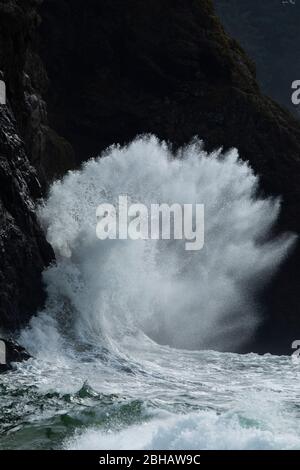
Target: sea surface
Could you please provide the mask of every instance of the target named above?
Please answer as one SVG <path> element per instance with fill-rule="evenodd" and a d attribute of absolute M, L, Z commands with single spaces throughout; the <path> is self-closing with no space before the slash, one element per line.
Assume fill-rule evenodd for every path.
<path fill-rule="evenodd" d="M 292 362 L 291 357 L 259 356 L 255 354 L 243 355 L 207 351 L 199 352 L 181 351 L 148 343 L 141 349 L 134 346 L 135 340 L 134 336 L 126 353 L 113 353 L 100 348 L 71 350 L 63 356 L 50 357 L 46 360 L 33 359 L 0 378 L 0 449 L 200 449 L 300 449 L 300 394 L 299 390 L 300 366 Z"/>

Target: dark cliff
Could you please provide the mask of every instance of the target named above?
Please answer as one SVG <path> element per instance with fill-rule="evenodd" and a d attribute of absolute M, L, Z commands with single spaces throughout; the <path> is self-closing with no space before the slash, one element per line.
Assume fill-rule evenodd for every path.
<path fill-rule="evenodd" d="M 198 135 L 203 138 L 207 147 L 238 147 L 242 158 L 250 161 L 255 171 L 262 176 L 264 188 L 271 193 L 284 195 L 285 200 L 284 225 L 290 229 L 300 229 L 299 207 L 300 201 L 299 177 L 300 173 L 300 126 L 296 120 L 272 101 L 261 94 L 255 76 L 255 66 L 236 42 L 226 35 L 213 9 L 212 2 L 207 0 L 122 1 L 96 0 L 46 0 L 41 9 L 44 20 L 42 24 L 43 46 L 42 51 L 52 85 L 49 96 L 51 116 L 60 131 L 75 147 L 79 162 L 93 155 L 115 142 L 126 142 L 139 133 L 150 132 L 179 145 Z"/>
<path fill-rule="evenodd" d="M 20 137 L 15 119 L 9 106 L 0 106 L 0 327 L 15 328 L 24 323 L 43 303 L 45 295 L 42 287 L 41 273 L 53 258 L 53 253 L 51 248 L 47 243 L 37 221 L 34 211 L 34 200 L 42 195 L 41 186 L 37 178 L 36 172 L 30 164 L 25 151 L 24 144 Z"/>
<path fill-rule="evenodd" d="M 256 80 L 256 67 L 236 41 L 226 34 L 209 0 L 129 0 L 125 2 L 121 0 L 46 0 L 41 9 L 43 20 L 41 27 L 42 43 L 41 53 L 46 63 L 51 83 L 49 101 L 51 119 L 58 129 L 74 146 L 78 162 L 98 153 L 112 143 L 129 141 L 139 133 L 150 132 L 177 145 L 181 145 L 197 135 L 204 140 L 207 149 L 238 147 L 242 159 L 249 160 L 256 173 L 260 175 L 263 189 L 267 194 L 282 196 L 283 206 L 279 226 L 280 230 L 300 231 L 300 125 L 296 119 L 270 99 L 262 95 Z M 300 327 L 298 284 L 300 268 L 300 254 L 295 252 L 280 275 L 263 295 L 266 308 L 266 326 L 262 333 L 263 337 L 250 345 L 250 349 L 288 351 L 296 329 Z"/>
<path fill-rule="evenodd" d="M 18 130 L 24 141 L 29 159 L 36 169 L 41 183 L 45 188 L 51 179 L 60 176 L 71 166 L 74 157 L 72 148 L 68 142 L 57 134 L 48 124 L 47 109 L 43 96 L 46 92 L 48 85 L 48 77 L 40 58 L 36 51 L 37 30 L 41 20 L 37 10 L 42 1 L 39 0 L 0 0 L 0 70 L 2 71 L 7 88 L 7 96 L 12 110 L 16 119 Z"/>
<path fill-rule="evenodd" d="M 38 55 L 34 51 L 34 44 L 37 28 L 40 20 L 36 9 L 40 2 L 36 0 L 0 0 L 0 63 L 1 79 L 5 81 L 7 89 L 7 105 L 0 105 L 0 328 L 15 328 L 25 323 L 36 310 L 43 305 L 45 298 L 41 274 L 43 270 L 54 258 L 53 251 L 46 241 L 34 211 L 35 201 L 40 198 L 51 179 L 61 174 L 72 165 L 72 147 L 48 126 L 46 106 L 41 94 L 46 90 L 47 76 Z"/>

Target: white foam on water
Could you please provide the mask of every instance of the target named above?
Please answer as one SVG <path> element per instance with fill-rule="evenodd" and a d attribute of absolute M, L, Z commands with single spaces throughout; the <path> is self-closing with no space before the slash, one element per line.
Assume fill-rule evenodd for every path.
<path fill-rule="evenodd" d="M 104 432 L 93 428 L 77 434 L 65 442 L 64 449 L 81 450 L 145 450 L 149 449 L 156 450 L 195 450 L 199 449 L 204 450 L 210 449 L 221 450 L 267 450 L 278 449 L 287 450 L 300 448 L 300 438 L 293 429 L 275 429 L 269 426 L 262 430 L 257 426 L 243 425 L 237 415 L 230 413 L 218 415 L 213 411 L 204 411 L 185 415 L 167 416 L 127 428 L 118 432 Z"/>

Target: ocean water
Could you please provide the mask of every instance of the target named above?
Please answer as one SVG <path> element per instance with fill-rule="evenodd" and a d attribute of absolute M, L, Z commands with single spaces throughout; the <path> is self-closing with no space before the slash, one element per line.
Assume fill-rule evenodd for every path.
<path fill-rule="evenodd" d="M 198 140 L 181 150 L 175 157 L 167 146 L 151 135 L 137 139 L 126 147 L 112 147 L 100 158 L 92 159 L 79 170 L 54 183 L 47 199 L 41 203 L 38 213 L 58 261 L 43 274 L 48 296 L 47 305 L 20 334 L 20 341 L 34 357 L 0 378 L 0 449 L 300 449 L 299 365 L 289 357 L 251 354 L 241 355 L 234 352 L 253 336 L 263 318 L 263 311 L 257 299 L 260 291 L 279 266 L 295 239 L 290 234 L 274 240 L 267 238 L 280 210 L 280 201 L 255 197 L 259 181 L 247 164 L 240 161 L 236 149 L 224 155 L 219 150 L 207 156 Z M 96 236 L 96 207 L 103 202 L 116 203 L 120 194 L 126 194 L 131 202 L 152 203 L 203 203 L 205 207 L 205 243 L 202 251 L 185 252 L 183 240 L 99 240 Z"/>

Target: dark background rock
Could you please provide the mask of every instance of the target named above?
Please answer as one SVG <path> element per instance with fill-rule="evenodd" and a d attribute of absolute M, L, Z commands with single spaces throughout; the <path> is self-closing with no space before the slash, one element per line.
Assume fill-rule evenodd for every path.
<path fill-rule="evenodd" d="M 293 81 L 300 79 L 300 48 L 299 35 L 300 13 L 300 2 L 294 2 L 279 0 L 214 0 L 216 10 L 227 32 L 239 42 L 256 64 L 257 78 L 262 88 L 263 92 L 270 96 L 292 112 L 299 118 L 300 114 L 300 107 L 293 104 L 291 100 L 291 85 Z"/>
<path fill-rule="evenodd" d="M 299 122 L 268 98 L 261 94 L 255 76 L 255 66 L 236 42 L 226 35 L 214 11 L 211 0 L 122 1 L 96 0 L 46 0 L 41 7 L 42 22 L 41 27 L 41 53 L 46 65 L 51 84 L 48 98 L 51 121 L 74 146 L 78 162 L 98 153 L 113 143 L 129 141 L 139 133 L 150 132 L 177 145 L 188 142 L 195 134 L 204 139 L 207 148 L 237 146 L 242 158 L 249 161 L 256 172 L 261 175 L 264 189 L 269 193 L 282 195 L 286 201 L 281 223 L 290 230 L 300 230 L 299 204 L 300 200 L 300 127 Z"/>
<path fill-rule="evenodd" d="M 267 194 L 281 195 L 283 203 L 278 229 L 300 232 L 300 124 L 294 117 L 260 92 L 256 77 L 255 64 L 247 56 L 237 42 L 226 34 L 209 0 L 129 0 L 125 2 L 121 0 L 46 0 L 41 7 L 41 55 L 46 65 L 51 84 L 48 97 L 50 121 L 73 145 L 78 163 L 98 154 L 112 143 L 126 143 L 140 133 L 151 132 L 177 146 L 187 142 L 196 135 L 203 139 L 208 150 L 221 146 L 225 148 L 238 147 L 242 159 L 250 161 L 251 166 L 260 177 L 262 190 Z M 300 253 L 298 248 L 269 288 L 262 292 L 266 325 L 246 349 L 267 350 L 287 352 L 298 328 L 300 333 L 299 291 Z"/>

